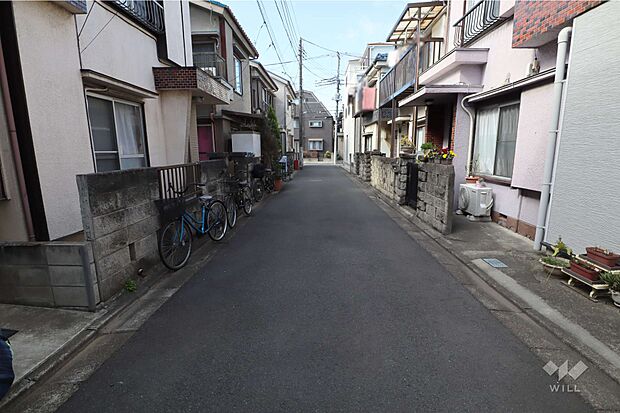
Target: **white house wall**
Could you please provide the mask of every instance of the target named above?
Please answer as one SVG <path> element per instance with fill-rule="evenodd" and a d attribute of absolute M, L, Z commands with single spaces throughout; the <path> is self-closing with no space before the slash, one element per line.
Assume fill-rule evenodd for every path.
<path fill-rule="evenodd" d="M 617 190 L 620 174 L 620 148 L 618 144 L 620 133 L 620 106 L 617 101 L 620 94 L 620 40 L 618 24 L 620 20 L 620 2 L 605 3 L 575 19 L 572 40 L 565 106 L 560 138 L 548 227 L 547 241 L 553 242 L 560 236 L 575 251 L 581 253 L 586 246 L 600 246 L 616 252 L 620 251 L 620 225 L 618 221 L 619 204 Z"/>
<path fill-rule="evenodd" d="M 79 63 L 74 16 L 51 2 L 14 2 L 13 5 L 21 64 L 38 172 L 50 238 L 54 239 L 82 230 L 82 223 L 75 175 L 89 173 L 94 170 Z M 112 47 L 119 47 L 115 42 Z"/>

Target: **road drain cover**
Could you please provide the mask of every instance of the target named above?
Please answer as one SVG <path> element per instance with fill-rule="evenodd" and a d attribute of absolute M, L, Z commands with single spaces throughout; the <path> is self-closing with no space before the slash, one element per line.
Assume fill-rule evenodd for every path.
<path fill-rule="evenodd" d="M 483 261 L 495 268 L 507 268 L 508 266 L 506 264 L 499 260 L 494 258 L 483 258 Z"/>

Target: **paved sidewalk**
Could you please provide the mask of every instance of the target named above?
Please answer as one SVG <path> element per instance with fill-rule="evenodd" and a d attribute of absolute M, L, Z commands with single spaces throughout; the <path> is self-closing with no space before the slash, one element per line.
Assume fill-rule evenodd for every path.
<path fill-rule="evenodd" d="M 538 261 L 542 254 L 533 250 L 532 241 L 493 222 L 472 222 L 463 216 L 455 215 L 453 223 L 453 233 L 446 236 L 442 235 L 417 219 L 409 207 L 398 205 L 353 175 L 349 174 L 352 178 L 372 191 L 373 195 L 386 203 L 440 244 L 446 250 L 502 294 L 518 305 L 521 310 L 531 316 L 565 342 L 569 344 L 620 384 L 620 310 L 614 306 L 609 298 L 601 298 L 596 302 L 566 286 L 566 278 L 550 276 L 544 271 Z M 488 258 L 495 258 L 506 264 L 506 268 L 494 268 L 483 260 Z"/>

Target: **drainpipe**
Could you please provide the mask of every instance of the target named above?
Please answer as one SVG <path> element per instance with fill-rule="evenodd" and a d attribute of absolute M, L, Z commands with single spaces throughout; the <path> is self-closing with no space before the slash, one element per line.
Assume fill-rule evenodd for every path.
<path fill-rule="evenodd" d="M 468 107 L 465 106 L 465 102 L 470 96 L 466 96 L 461 99 L 460 105 L 463 109 L 468 115 L 470 119 L 469 128 L 468 149 L 466 167 L 466 177 L 469 177 L 471 174 L 471 163 L 473 152 L 474 131 L 475 123 L 475 113 L 471 111 Z"/>
<path fill-rule="evenodd" d="M 13 110 L 11 102 L 8 82 L 3 52 L 1 44 L 0 45 L 0 87 L 2 91 L 3 101 L 11 146 L 20 197 L 26 226 L 27 236 L 29 241 L 36 241 L 34 231 L 31 213 L 26 187 L 15 124 Z"/>
<path fill-rule="evenodd" d="M 558 45 L 556 61 L 553 104 L 551 112 L 552 114 L 551 129 L 549 132 L 543 178 L 543 182 L 538 214 L 534 244 L 534 250 L 540 251 L 546 228 L 545 224 L 547 219 L 549 203 L 551 194 L 556 145 L 559 132 L 560 113 L 565 80 L 566 59 L 570 37 L 572 30 L 569 26 L 560 31 L 557 41 Z"/>

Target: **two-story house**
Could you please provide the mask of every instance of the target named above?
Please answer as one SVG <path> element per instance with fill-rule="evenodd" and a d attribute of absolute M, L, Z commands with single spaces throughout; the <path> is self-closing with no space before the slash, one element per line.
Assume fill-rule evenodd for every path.
<path fill-rule="evenodd" d="M 190 11 L 188 1 L 74 1 L 32 2 L 8 1 L 0 3 L 0 69 L 2 104 L 0 119 L 0 222 L 0 241 L 79 239 L 83 230 L 76 179 L 78 174 L 181 163 L 199 159 L 191 144 L 196 101 L 226 104 L 230 101 L 228 90 L 209 73 L 193 66 L 189 23 Z"/>
<path fill-rule="evenodd" d="M 278 88 L 275 94 L 274 101 L 274 108 L 280 128 L 282 143 L 282 147 L 285 152 L 299 151 L 295 147 L 294 134 L 296 107 L 295 101 L 298 95 L 291 83 L 283 77 L 269 71 L 270 76 L 276 84 Z"/>
<path fill-rule="evenodd" d="M 259 129 L 259 122 L 263 115 L 252 112 L 252 73 L 250 61 L 258 58 L 258 52 L 233 13 L 230 7 L 220 2 L 207 0 L 190 0 L 191 38 L 192 48 L 197 66 L 203 67 L 215 75 L 221 84 L 231 89 L 230 98 L 224 105 L 216 102 L 198 102 L 196 109 L 198 136 L 198 149 L 204 160 L 209 152 L 226 152 L 232 150 L 231 134 L 236 131 L 254 131 Z"/>
<path fill-rule="evenodd" d="M 334 120 L 331 114 L 312 91 L 303 90 L 303 104 L 301 107 L 303 110 L 303 133 L 304 157 L 317 158 L 322 159 L 326 151 L 333 152 L 334 130 Z M 299 123 L 296 132 L 296 136 L 299 136 Z"/>
<path fill-rule="evenodd" d="M 263 66 L 257 61 L 250 61 L 251 81 L 252 112 L 265 115 L 270 107 L 274 106 L 275 93 L 279 90 L 277 85 Z"/>
<path fill-rule="evenodd" d="M 493 220 L 533 239 L 536 230 L 543 180 L 543 171 L 550 121 L 553 115 L 552 104 L 556 64 L 558 23 L 555 19 L 537 30 L 545 33 L 538 42 L 521 42 L 519 27 L 540 26 L 540 16 L 534 12 L 538 8 L 550 8 L 553 2 L 501 0 L 431 2 L 408 3 L 386 40 L 398 45 L 399 55 L 390 71 L 380 80 L 379 106 L 399 109 L 412 108 L 417 132 L 410 135 L 420 142 L 431 142 L 440 147 L 451 147 L 457 155 L 454 161 L 456 180 L 455 197 L 458 201 L 458 188 L 468 174 L 483 177 L 494 192 Z M 601 2 L 558 2 L 562 25 L 570 25 L 573 18 Z M 398 137 L 393 128 L 392 135 L 394 148 L 398 148 Z M 516 13 L 530 3 L 532 7 L 528 13 Z"/>

